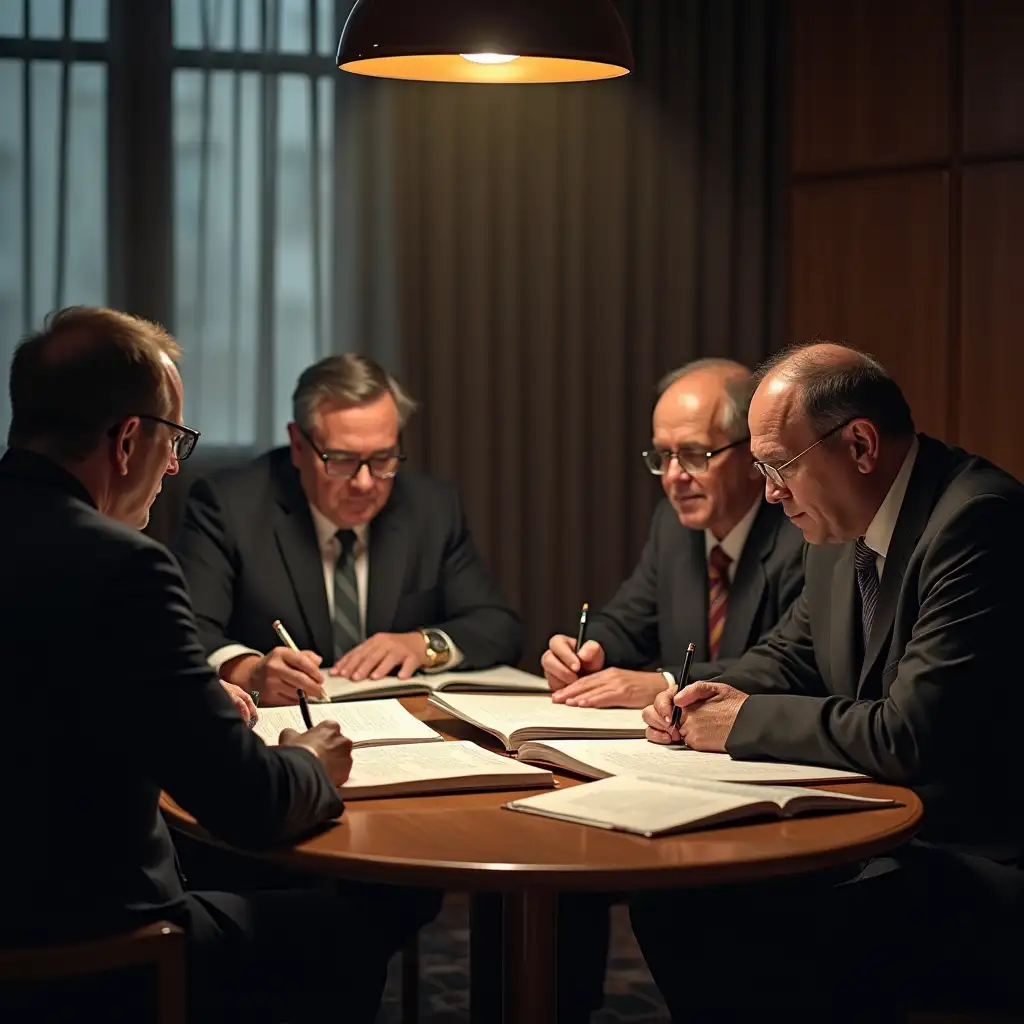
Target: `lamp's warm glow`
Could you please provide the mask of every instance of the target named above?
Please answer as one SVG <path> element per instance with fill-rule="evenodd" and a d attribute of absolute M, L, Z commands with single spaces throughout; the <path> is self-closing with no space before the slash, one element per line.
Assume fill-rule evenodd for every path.
<path fill-rule="evenodd" d="M 495 65 L 500 64 L 506 64 L 519 59 L 519 55 L 502 54 L 485 52 L 483 53 L 459 54 L 463 59 L 479 64 Z"/>

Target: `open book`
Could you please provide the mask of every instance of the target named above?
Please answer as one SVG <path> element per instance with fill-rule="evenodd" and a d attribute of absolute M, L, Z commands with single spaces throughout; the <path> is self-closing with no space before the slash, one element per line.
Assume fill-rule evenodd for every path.
<path fill-rule="evenodd" d="M 440 743 L 368 748 L 355 753 L 351 778 L 338 790 L 343 799 L 350 799 L 474 790 L 504 789 L 509 790 L 554 786 L 554 780 L 551 772 L 484 749 L 467 740 Z"/>
<path fill-rule="evenodd" d="M 497 737 L 509 751 L 516 750 L 525 742 L 536 739 L 572 737 L 586 739 L 619 738 L 640 738 L 646 734 L 641 711 L 632 709 L 603 709 L 572 707 L 553 703 L 548 696 L 521 695 L 433 694 L 430 699 L 431 704 Z"/>
<path fill-rule="evenodd" d="M 328 675 L 327 670 L 322 670 L 323 685 L 328 699 L 332 701 L 358 700 L 370 697 L 424 695 L 442 691 L 487 692 L 526 692 L 547 693 L 550 689 L 545 679 L 508 666 L 500 666 L 485 670 L 456 671 L 419 675 L 403 681 L 393 676 L 378 680 L 367 680 L 356 682 Z"/>
<path fill-rule="evenodd" d="M 684 746 L 653 744 L 644 739 L 596 740 L 569 739 L 565 740 L 531 741 L 519 746 L 519 760 L 553 766 L 596 779 L 619 775 L 659 775 L 682 780 L 699 779 L 759 784 L 772 783 L 811 783 L 866 779 L 865 775 L 856 772 L 790 763 L 734 760 L 728 754 L 696 751 Z"/>
<path fill-rule="evenodd" d="M 327 720 L 338 721 L 343 734 L 352 740 L 355 747 L 443 741 L 443 737 L 404 708 L 398 700 L 390 699 L 338 706 L 320 703 L 310 705 L 310 715 L 314 725 Z M 258 720 L 253 730 L 269 745 L 275 745 L 282 729 L 291 728 L 303 733 L 306 729 L 298 706 L 258 708 Z"/>
<path fill-rule="evenodd" d="M 679 781 L 653 776 L 616 776 L 550 793 L 515 800 L 505 805 L 509 809 L 577 823 L 628 832 L 649 837 L 663 835 L 763 816 L 786 818 L 805 812 L 820 811 L 839 812 L 891 806 L 897 801 L 794 787 L 774 787 L 702 780 Z"/>

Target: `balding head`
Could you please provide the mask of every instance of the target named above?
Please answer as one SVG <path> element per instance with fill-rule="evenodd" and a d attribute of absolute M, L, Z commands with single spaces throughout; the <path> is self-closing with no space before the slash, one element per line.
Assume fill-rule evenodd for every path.
<path fill-rule="evenodd" d="M 760 366 L 754 376 L 759 412 L 768 411 L 783 422 L 803 412 L 815 433 L 822 434 L 856 418 L 870 419 L 883 437 L 891 439 L 911 437 L 915 430 L 910 409 L 899 387 L 882 365 L 870 356 L 844 345 L 826 342 L 792 346 L 772 357 Z"/>
<path fill-rule="evenodd" d="M 682 524 L 692 529 L 710 529 L 721 541 L 755 503 L 761 488 L 747 449 L 746 415 L 750 392 L 750 370 L 740 364 L 726 359 L 706 359 L 693 362 L 666 376 L 659 385 L 660 396 L 653 414 L 653 451 L 662 453 L 654 465 L 663 469 L 662 485 Z M 664 453 L 675 453 L 675 459 Z"/>
<path fill-rule="evenodd" d="M 748 411 L 752 453 L 767 475 L 766 499 L 782 503 L 786 512 L 811 543 L 844 542 L 862 536 L 896 476 L 913 441 L 914 425 L 910 410 L 899 387 L 882 366 L 870 356 L 843 345 L 818 343 L 788 348 L 770 359 L 755 373 L 756 388 Z"/>

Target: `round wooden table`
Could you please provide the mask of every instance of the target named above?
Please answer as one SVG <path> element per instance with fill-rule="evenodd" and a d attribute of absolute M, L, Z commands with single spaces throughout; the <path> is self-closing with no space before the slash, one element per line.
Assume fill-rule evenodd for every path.
<path fill-rule="evenodd" d="M 838 791 L 897 799 L 901 805 L 867 812 L 741 825 L 653 839 L 510 812 L 502 804 L 537 790 L 489 792 L 347 801 L 344 816 L 323 832 L 295 846 L 271 851 L 262 856 L 278 864 L 322 875 L 400 885 L 414 885 L 469 892 L 500 892 L 504 898 L 504 1022 L 555 1022 L 557 894 L 565 890 L 622 891 L 745 882 L 840 866 L 890 850 L 911 838 L 921 820 L 922 804 L 911 790 L 872 783 L 855 783 L 826 787 Z M 450 739 L 472 738 L 487 746 L 487 736 L 426 704 L 425 698 L 408 698 L 402 703 Z M 210 840 L 193 819 L 165 797 L 164 809 L 174 827 L 197 838 Z M 578 785 L 582 780 L 556 772 L 559 786 Z"/>

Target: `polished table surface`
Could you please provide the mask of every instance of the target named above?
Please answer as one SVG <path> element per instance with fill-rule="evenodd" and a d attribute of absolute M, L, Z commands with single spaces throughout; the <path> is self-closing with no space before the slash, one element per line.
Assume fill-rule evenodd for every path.
<path fill-rule="evenodd" d="M 347 801 L 343 817 L 322 832 L 294 846 L 265 853 L 273 862 L 319 874 L 394 884 L 425 885 L 453 890 L 491 890 L 506 894 L 506 1020 L 553 1021 L 555 907 L 557 894 L 570 889 L 619 890 L 742 882 L 809 871 L 850 863 L 889 850 L 911 838 L 919 823 L 923 809 L 917 795 L 906 789 L 867 782 L 828 786 L 836 791 L 895 798 L 899 806 L 857 813 L 758 822 L 651 839 L 503 810 L 505 802 L 539 790 L 499 791 Z M 411 711 L 450 739 L 470 738 L 499 750 L 485 734 L 433 707 L 421 697 L 402 700 Z M 165 796 L 163 806 L 174 827 L 203 839 L 209 839 L 191 818 Z M 556 772 L 559 787 L 577 785 L 582 780 Z"/>

